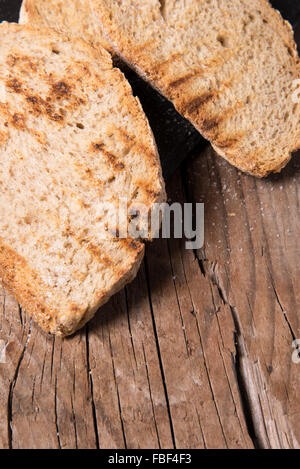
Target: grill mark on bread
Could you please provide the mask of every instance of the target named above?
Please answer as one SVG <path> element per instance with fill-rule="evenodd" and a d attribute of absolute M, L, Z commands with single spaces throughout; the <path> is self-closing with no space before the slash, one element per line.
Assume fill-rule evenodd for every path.
<path fill-rule="evenodd" d="M 216 118 L 204 119 L 202 122 L 202 127 L 206 133 L 207 132 L 208 132 L 217 127 L 218 127 L 221 121 L 221 118 L 219 117 L 214 117 Z"/>
<path fill-rule="evenodd" d="M 34 135 L 34 136 L 38 142 L 42 145 L 46 145 L 47 143 L 47 137 L 45 132 L 40 131 L 33 129 L 29 129 L 31 134 Z"/>
<path fill-rule="evenodd" d="M 64 124 L 66 111 L 69 110 L 73 111 L 76 108 L 85 104 L 85 100 L 83 98 L 72 93 L 72 85 L 64 79 L 56 80 L 50 75 L 49 93 L 45 97 L 35 94 L 30 90 L 26 90 L 24 86 L 16 76 L 11 77 L 5 82 L 6 86 L 9 91 L 23 96 L 25 101 L 29 107 L 29 112 L 36 116 L 43 115 L 48 117 L 51 121 Z M 65 101 L 64 108 L 59 111 L 56 108 L 55 104 L 60 102 L 63 98 Z M 16 60 L 16 57 L 12 57 Z"/>
<path fill-rule="evenodd" d="M 104 143 L 98 143 L 92 143 L 90 146 L 89 151 L 92 152 L 99 152 L 103 155 L 105 156 L 106 160 L 116 171 L 120 171 L 124 170 L 125 166 L 125 164 L 121 161 L 120 161 L 118 157 L 106 149 Z"/>
<path fill-rule="evenodd" d="M 141 184 L 141 189 L 144 189 L 148 196 L 153 199 L 157 199 L 159 196 L 159 192 L 158 192 L 154 190 L 149 188 L 149 185 L 143 184 Z"/>
<path fill-rule="evenodd" d="M 23 95 L 26 102 L 30 107 L 29 113 L 30 112 L 36 116 L 45 115 L 51 120 L 57 122 L 64 122 L 64 116 L 56 111 L 53 102 L 52 98 L 48 95 L 45 99 L 37 95 L 33 95 L 29 92 L 25 91 L 20 84 L 17 79 L 12 79 L 5 84 L 10 90 L 18 94 Z M 13 116 L 12 122 L 14 127 L 17 119 L 17 115 L 15 118 L 14 115 L 21 114 L 16 112 Z"/>
<path fill-rule="evenodd" d="M 48 96 L 45 100 L 41 96 L 36 96 L 26 95 L 25 93 L 25 96 L 26 102 L 30 105 L 32 113 L 37 116 L 43 115 L 47 116 L 50 120 L 57 122 L 62 122 L 64 121 L 64 117 L 62 114 L 58 114 L 55 110 L 55 109 Z"/>
<path fill-rule="evenodd" d="M 4 122 L 4 126 L 8 128 L 10 126 L 18 130 L 22 130 L 22 131 L 26 130 L 26 119 L 27 121 L 25 114 L 24 114 L 20 112 L 16 112 L 10 109 L 10 105 L 7 103 L 1 103 L 0 101 L 0 109 L 2 116 L 7 120 Z"/>
<path fill-rule="evenodd" d="M 31 58 L 25 55 L 11 54 L 9 54 L 6 59 L 6 62 L 8 66 L 12 68 L 17 67 L 21 68 L 23 72 L 26 69 L 31 72 L 36 72 L 38 69 L 39 63 L 35 61 Z"/>
<path fill-rule="evenodd" d="M 79 244 L 84 246 L 85 248 L 93 257 L 95 259 L 99 262 L 106 267 L 108 267 L 113 266 L 113 262 L 111 258 L 105 254 L 101 248 L 90 241 L 86 239 L 78 237 L 74 237 L 79 243 Z"/>
<path fill-rule="evenodd" d="M 168 83 L 163 86 L 167 89 L 166 90 L 171 92 L 178 87 L 179 87 L 191 80 L 200 76 L 205 75 L 210 68 L 214 67 L 218 64 L 225 62 L 225 60 L 229 58 L 230 54 L 232 55 L 232 52 L 229 52 L 229 48 L 225 54 L 223 50 L 222 54 L 218 53 L 207 62 L 204 62 L 202 66 L 195 71 L 188 73 L 182 77 L 177 78 Z M 169 65 L 173 66 L 173 62 L 175 62 L 183 56 L 180 52 L 175 54 L 171 55 L 171 57 L 153 67 L 156 74 L 159 75 L 159 71 L 163 68 Z"/>
<path fill-rule="evenodd" d="M 93 170 L 90 168 L 86 168 L 86 166 L 81 164 L 78 162 L 76 162 L 75 165 L 75 169 L 82 175 L 83 179 L 88 180 L 91 185 L 99 189 L 103 187 L 103 183 L 105 183 L 98 178 L 95 178 L 93 175 Z"/>
<path fill-rule="evenodd" d="M 95 258 L 103 264 L 104 266 L 109 267 L 113 266 L 114 263 L 113 262 L 111 258 L 104 253 L 102 249 L 95 245 L 91 243 L 86 244 L 86 248 L 94 257 Z"/>
<path fill-rule="evenodd" d="M 222 83 L 219 88 L 204 92 L 201 94 L 192 98 L 190 101 L 185 102 L 181 99 L 175 99 L 175 103 L 180 109 L 181 113 L 197 114 L 199 109 L 222 95 L 223 92 L 235 82 L 240 82 L 240 76 L 232 75 L 227 81 Z M 191 78 L 199 76 L 199 74 L 191 74 Z M 186 85 L 186 82 L 183 83 Z"/>
<path fill-rule="evenodd" d="M 94 259 L 101 263 L 105 267 L 111 267 L 113 266 L 117 274 L 117 269 L 113 260 L 113 259 L 104 252 L 102 247 L 96 244 L 84 235 L 86 233 L 76 234 L 74 229 L 69 226 L 66 229 L 66 234 L 74 239 L 92 255 Z M 119 230 L 120 229 L 116 228 L 116 232 L 112 234 L 111 241 L 115 241 L 121 244 L 124 249 L 129 253 L 132 252 L 137 251 L 138 253 L 144 249 L 144 245 L 141 243 L 131 238 L 119 238 Z M 115 239 L 113 239 L 113 235 L 116 235 Z M 124 254 L 126 257 L 126 252 Z"/>
<path fill-rule="evenodd" d="M 143 244 L 131 238 L 119 238 L 119 242 L 130 251 L 134 251 L 141 252 L 144 248 Z"/>
<path fill-rule="evenodd" d="M 188 73 L 182 77 L 180 77 L 172 81 L 167 85 L 167 89 L 175 89 L 185 84 L 191 80 L 207 74 L 207 70 L 212 67 L 216 67 L 216 65 L 221 63 L 228 59 L 231 54 L 232 56 L 232 52 L 230 53 L 228 49 L 226 56 L 225 57 L 224 51 L 220 54 L 216 54 L 209 62 L 203 63 L 202 67 L 192 72 Z"/>
<path fill-rule="evenodd" d="M 82 316 L 87 309 L 88 308 L 82 308 L 75 304 L 76 303 L 71 303 L 69 307 L 71 313 L 73 313 L 73 314 Z"/>
<path fill-rule="evenodd" d="M 109 175 L 107 179 L 103 180 L 99 178 L 94 176 L 94 172 L 92 168 L 87 167 L 87 165 L 80 162 L 80 161 L 76 160 L 72 163 L 74 164 L 74 168 L 78 174 L 91 185 L 99 190 L 98 195 L 101 195 L 103 189 L 106 183 L 111 183 L 114 178 L 115 180 L 115 175 L 113 174 Z"/>
<path fill-rule="evenodd" d="M 150 40 L 147 40 L 141 44 L 136 45 L 132 45 L 132 50 L 133 48 L 134 55 L 138 56 L 140 52 L 144 50 L 147 47 L 153 47 L 153 40 L 149 39 Z"/>
<path fill-rule="evenodd" d="M 214 138 L 217 138 L 217 134 L 213 133 L 216 132 L 216 128 L 218 127 L 233 115 L 236 113 L 236 110 L 244 107 L 244 103 L 239 102 L 234 106 L 230 107 L 224 110 L 223 113 L 209 118 L 204 118 L 201 123 L 201 124 L 203 131 L 208 133 L 209 134 L 214 134 Z"/>
<path fill-rule="evenodd" d="M 174 62 L 182 57 L 182 54 L 180 53 L 174 53 L 176 54 L 171 54 L 169 58 L 161 62 L 154 64 L 153 65 L 153 71 L 157 73 L 158 72 L 164 67 L 169 64 Z M 152 42 L 151 43 L 152 45 Z"/>
<path fill-rule="evenodd" d="M 139 243 L 134 240 L 125 240 L 127 241 L 129 246 L 132 250 L 141 252 L 144 248 L 143 244 Z"/>
<path fill-rule="evenodd" d="M 234 52 L 229 48 L 225 48 L 227 49 L 222 49 L 222 52 L 215 55 L 207 62 L 204 62 L 203 65 L 204 70 L 208 70 L 210 68 L 215 68 L 218 66 L 220 66 L 227 61 L 230 57 L 234 55 Z"/>

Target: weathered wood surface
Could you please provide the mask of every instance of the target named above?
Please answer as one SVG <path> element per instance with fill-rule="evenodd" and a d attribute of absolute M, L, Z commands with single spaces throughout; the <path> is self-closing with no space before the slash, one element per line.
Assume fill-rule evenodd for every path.
<path fill-rule="evenodd" d="M 241 174 L 207 148 L 175 175 L 168 188 L 172 201 L 196 201 L 205 203 L 205 247 L 197 253 L 185 250 L 183 240 L 160 240 L 148 247 L 146 260 L 136 280 L 110 301 L 87 327 L 70 340 L 59 340 L 45 336 L 21 310 L 11 296 L 1 290 L 0 338 L 6 342 L 6 363 L 0 364 L 0 448 L 284 448 L 300 448 L 300 365 L 292 362 L 292 341 L 300 337 L 299 307 L 300 303 L 299 241 L 300 169 L 298 154 L 281 174 L 261 181 Z"/>

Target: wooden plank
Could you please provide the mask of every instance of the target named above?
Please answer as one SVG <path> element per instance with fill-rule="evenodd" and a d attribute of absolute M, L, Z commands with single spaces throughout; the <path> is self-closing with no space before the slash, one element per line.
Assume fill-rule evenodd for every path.
<path fill-rule="evenodd" d="M 206 237 L 205 248 L 197 254 L 205 273 L 217 287 L 224 305 L 228 306 L 232 313 L 236 327 L 240 360 L 240 370 L 246 392 L 245 397 L 251 409 L 251 417 L 257 442 L 260 446 L 275 448 L 298 448 L 300 440 L 299 411 L 299 365 L 292 363 L 292 340 L 300 337 L 299 322 L 299 280 L 300 276 L 298 239 L 300 234 L 299 211 L 299 195 L 300 173 L 297 155 L 282 173 L 263 180 L 258 180 L 238 172 L 208 149 L 205 157 L 194 160 L 188 171 L 190 197 L 194 200 L 206 202 Z"/>

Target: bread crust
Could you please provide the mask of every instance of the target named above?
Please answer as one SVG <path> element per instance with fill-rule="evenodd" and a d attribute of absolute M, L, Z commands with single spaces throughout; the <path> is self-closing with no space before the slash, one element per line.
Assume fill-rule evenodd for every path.
<path fill-rule="evenodd" d="M 283 20 L 279 12 L 273 9 L 267 0 L 253 0 L 249 3 L 242 0 L 231 2 L 228 8 L 232 8 L 231 17 L 225 21 L 231 11 L 222 11 L 221 7 L 226 8 L 226 1 L 211 6 L 212 12 L 219 20 L 212 25 L 203 25 L 210 38 L 216 35 L 218 45 L 207 40 L 208 44 L 197 39 L 195 18 L 201 15 L 201 7 L 205 8 L 208 2 L 191 0 L 186 2 L 169 0 L 162 5 L 158 0 L 143 2 L 139 0 L 119 0 L 118 5 L 111 0 L 91 0 L 104 36 L 111 41 L 116 53 L 162 94 L 172 101 L 178 111 L 191 122 L 204 137 L 210 141 L 217 152 L 236 167 L 255 176 L 263 177 L 284 167 L 291 157 L 291 153 L 300 148 L 300 116 L 299 105 L 292 104 L 291 93 L 283 90 L 292 88 L 292 82 L 300 77 L 300 64 L 291 26 Z M 251 46 L 247 44 L 249 60 L 240 58 L 246 49 L 240 47 L 245 33 L 240 31 L 242 20 L 246 25 L 248 16 L 260 30 L 253 29 L 253 50 L 259 49 L 259 40 L 268 47 L 274 43 L 278 50 L 273 56 L 271 50 L 264 59 L 258 57 L 255 63 L 251 58 Z M 251 95 L 250 76 L 258 76 L 262 83 L 256 85 L 249 104 L 245 92 L 239 88 L 239 81 Z M 265 123 L 265 117 L 269 111 L 269 105 L 274 108 L 274 115 L 282 111 L 282 115 L 289 114 L 289 122 L 285 123 L 283 117 Z M 272 104 L 271 93 L 277 96 L 277 103 Z M 272 83 L 279 74 L 282 79 L 278 84 Z M 201 54 L 205 54 L 208 47 L 207 59 L 201 59 Z M 219 35 L 215 34 L 213 27 L 221 29 Z M 263 78 L 270 83 L 263 86 Z M 225 28 L 225 24 L 232 24 L 231 28 Z M 232 68 L 232 77 L 227 79 Z M 287 73 L 281 73 L 284 66 Z"/>

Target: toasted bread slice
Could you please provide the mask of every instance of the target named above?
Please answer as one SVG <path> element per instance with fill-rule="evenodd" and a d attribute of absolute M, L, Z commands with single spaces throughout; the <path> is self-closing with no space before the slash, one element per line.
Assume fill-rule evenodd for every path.
<path fill-rule="evenodd" d="M 111 45 L 103 36 L 96 20 L 91 10 L 90 1 L 86 0 L 23 0 L 20 12 L 19 23 L 24 24 L 28 23 L 33 26 L 42 27 L 47 27 L 55 29 L 69 36 L 81 37 L 95 46 L 100 46 L 113 53 Z"/>
<path fill-rule="evenodd" d="M 143 203 L 147 210 L 152 208 L 153 204 L 165 200 L 165 194 L 158 155 L 150 128 L 138 100 L 134 98 L 130 87 L 120 71 L 112 67 L 110 55 L 101 47 L 95 49 L 82 39 L 71 40 L 49 29 L 37 29 L 31 26 L 2 23 L 0 27 L 0 167 L 0 276 L 4 284 L 45 331 L 60 335 L 69 335 L 84 324 L 108 298 L 134 277 L 143 258 L 144 246 L 139 240 L 129 238 L 121 239 L 115 234 L 106 231 L 112 213 L 105 207 L 119 207 L 119 197 L 130 205 Z"/>
<path fill-rule="evenodd" d="M 300 104 L 293 101 L 295 81 L 300 78 L 300 66 L 291 26 L 264 0 L 177 0 L 92 0 L 93 8 L 99 19 L 99 23 L 121 57 L 164 95 L 173 102 L 178 111 L 193 123 L 196 128 L 212 143 L 217 152 L 238 168 L 259 177 L 278 171 L 289 161 L 292 152 L 300 148 Z"/>

